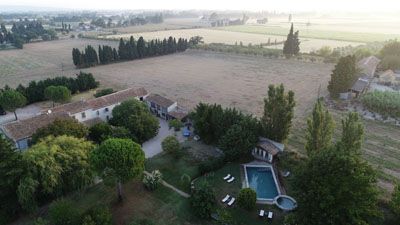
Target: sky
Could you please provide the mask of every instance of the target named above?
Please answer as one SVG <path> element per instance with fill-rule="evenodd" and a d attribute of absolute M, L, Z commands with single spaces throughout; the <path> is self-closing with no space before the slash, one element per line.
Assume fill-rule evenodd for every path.
<path fill-rule="evenodd" d="M 0 5 L 27 6 L 54 8 L 97 10 L 101 9 L 106 10 L 135 9 L 176 9 L 180 10 L 185 9 L 199 9 L 226 10 L 275 11 L 287 12 L 302 11 L 335 11 L 358 12 L 381 11 L 400 11 L 400 1 L 398 0 L 311 0 L 244 0 L 199 0 L 195 1 L 191 0 L 146 0 L 144 1 L 134 0 L 49 0 L 0 0 Z"/>

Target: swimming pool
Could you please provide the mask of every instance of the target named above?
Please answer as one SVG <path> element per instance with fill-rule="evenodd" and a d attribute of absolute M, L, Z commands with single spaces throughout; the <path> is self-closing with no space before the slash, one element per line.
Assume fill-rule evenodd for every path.
<path fill-rule="evenodd" d="M 245 171 L 247 187 L 249 187 L 256 191 L 258 200 L 264 200 L 273 202 L 274 198 L 281 194 L 280 192 L 274 172 L 271 166 L 261 166 L 245 165 Z"/>

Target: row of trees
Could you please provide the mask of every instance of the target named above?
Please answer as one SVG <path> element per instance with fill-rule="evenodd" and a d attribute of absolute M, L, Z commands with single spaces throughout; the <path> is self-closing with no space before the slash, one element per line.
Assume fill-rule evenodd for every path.
<path fill-rule="evenodd" d="M 71 94 L 75 94 L 79 92 L 83 92 L 98 87 L 99 83 L 94 78 L 93 74 L 89 73 L 80 72 L 75 78 L 62 76 L 53 78 L 48 78 L 44 80 L 36 81 L 32 81 L 26 86 L 19 84 L 15 90 L 22 94 L 27 99 L 27 103 L 32 104 L 30 103 L 38 102 L 46 100 L 45 89 L 50 86 L 62 86 L 67 87 Z M 2 90 L 7 90 L 12 89 L 6 85 Z"/>
<path fill-rule="evenodd" d="M 193 112 L 191 116 L 194 122 L 194 126 L 197 134 L 199 134 L 204 142 L 210 144 L 217 144 L 221 150 L 223 150 L 228 160 L 235 160 L 243 156 L 247 156 L 258 141 L 258 136 L 264 136 L 279 142 L 284 142 L 287 138 L 290 131 L 294 110 L 295 103 L 293 91 L 285 92 L 283 85 L 275 86 L 270 84 L 268 92 L 268 97 L 264 99 L 264 111 L 263 116 L 260 120 L 250 115 L 245 115 L 233 108 L 224 109 L 219 105 L 211 105 L 200 103 Z"/>
<path fill-rule="evenodd" d="M 90 45 L 86 46 L 85 50 L 81 52 L 79 49 L 75 48 L 72 51 L 73 62 L 75 66 L 80 67 L 89 67 L 94 66 L 98 64 L 106 64 L 119 61 L 140 59 L 142 58 L 170 54 L 177 52 L 185 51 L 188 48 L 189 44 L 188 40 L 183 38 L 179 38 L 178 41 L 173 37 L 165 38 L 162 40 L 158 39 L 146 41 L 141 36 L 137 41 L 131 36 L 129 40 L 125 41 L 121 38 L 119 43 L 118 50 L 109 46 L 99 46 L 98 52 Z"/>
<path fill-rule="evenodd" d="M 43 40 L 52 40 L 57 38 L 55 31 L 51 30 L 45 30 L 41 23 L 37 21 L 21 21 L 13 24 L 11 31 L 7 30 L 4 24 L 1 24 L 0 35 L 0 44 L 7 43 L 12 43 L 15 47 L 22 48 L 24 43 L 29 43 L 31 40 L 40 38 Z"/>

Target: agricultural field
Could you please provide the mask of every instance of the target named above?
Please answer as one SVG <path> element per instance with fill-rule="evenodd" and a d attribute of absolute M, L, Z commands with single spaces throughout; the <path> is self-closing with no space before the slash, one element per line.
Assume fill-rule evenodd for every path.
<path fill-rule="evenodd" d="M 337 18 L 333 19 L 325 18 L 298 18 L 293 20 L 295 30 L 299 30 L 300 36 L 302 38 L 311 38 L 329 40 L 364 43 L 369 42 L 376 42 L 387 41 L 385 40 L 400 38 L 400 28 L 399 23 L 400 21 L 391 19 L 381 19 L 381 21 L 373 20 L 367 20 L 364 18 L 353 19 L 345 18 Z M 215 29 L 227 31 L 239 32 L 256 34 L 271 35 L 286 36 L 291 24 L 287 22 L 287 18 L 271 18 L 268 24 L 259 25 L 261 24 L 250 23 L 245 25 L 221 27 Z"/>
<path fill-rule="evenodd" d="M 146 39 L 164 38 L 169 36 L 178 37 L 176 38 L 182 37 L 189 38 L 195 36 L 202 36 L 205 43 L 213 43 L 238 44 L 241 42 L 245 45 L 251 44 L 254 45 L 258 45 L 262 43 L 267 43 L 269 39 L 272 43 L 276 41 L 279 42 L 286 40 L 286 36 L 289 30 L 289 27 L 285 32 L 285 36 L 267 34 L 269 35 L 263 34 L 240 32 L 226 30 L 210 29 L 203 28 L 199 29 L 190 29 L 172 30 L 162 31 L 130 33 L 111 35 L 100 35 L 99 38 L 110 39 L 128 38 L 131 36 L 138 38 L 142 36 Z M 342 47 L 350 45 L 356 46 L 363 44 L 361 43 L 344 41 L 329 40 L 308 38 L 300 38 L 301 42 L 300 49 L 301 47 L 301 52 L 308 52 L 317 50 L 324 46 L 329 46 L 333 48 L 338 47 Z M 284 45 L 277 45 L 275 46 L 271 46 L 270 48 L 282 49 Z M 227 29 L 232 28 L 230 27 L 224 27 Z M 231 26 L 236 27 L 238 26 Z"/>
<path fill-rule="evenodd" d="M 263 97 L 267 94 L 267 85 L 284 83 L 286 88 L 294 91 L 296 95 L 295 121 L 291 135 L 288 142 L 288 149 L 304 154 L 304 131 L 306 126 L 305 119 L 309 114 L 318 95 L 323 96 L 327 94 L 326 87 L 334 64 L 315 63 L 282 59 L 269 59 L 261 57 L 237 55 L 196 50 L 189 50 L 183 53 L 100 66 L 84 69 L 85 72 L 92 72 L 101 83 L 102 87 L 111 87 L 117 89 L 129 87 L 145 87 L 149 92 L 157 93 L 176 100 L 182 105 L 190 109 L 194 107 L 199 101 L 221 104 L 226 107 L 236 107 L 247 113 L 251 113 L 260 116 L 263 110 Z M 65 40 L 28 44 L 21 50 L 10 50 L 0 52 L 0 86 L 7 84 L 14 87 L 20 83 L 27 83 L 32 80 L 37 80 L 60 75 L 71 76 L 80 71 L 75 69 L 72 63 L 71 51 L 73 47 L 83 48 L 86 44 L 111 44 L 115 46 L 116 42 L 80 39 Z M 379 170 L 379 183 L 386 197 L 393 187 L 394 182 L 400 180 L 400 129 L 393 125 L 372 121 L 365 121 L 366 131 L 364 149 L 364 157 Z M 334 114 L 338 132 L 341 128 L 340 119 L 343 115 L 342 111 L 332 110 Z"/>

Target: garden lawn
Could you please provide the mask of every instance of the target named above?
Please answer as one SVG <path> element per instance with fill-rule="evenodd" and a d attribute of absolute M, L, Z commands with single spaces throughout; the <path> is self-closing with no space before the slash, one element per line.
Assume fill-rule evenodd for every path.
<path fill-rule="evenodd" d="M 182 178 L 184 175 L 188 175 L 191 180 L 200 175 L 199 174 L 198 166 L 200 162 L 194 158 L 185 150 L 183 150 L 182 157 L 176 158 L 170 154 L 162 153 L 157 155 L 147 160 L 145 166 L 146 171 L 150 172 L 154 170 L 159 170 L 162 174 L 163 180 L 172 185 L 185 192 L 189 193 L 190 189 L 190 183 L 186 179 Z"/>
<path fill-rule="evenodd" d="M 242 209 L 237 205 L 236 201 L 233 206 L 229 207 L 220 201 L 228 194 L 237 198 L 239 192 L 242 187 L 242 182 L 240 174 L 240 163 L 228 163 L 222 168 L 199 178 L 195 182 L 195 186 L 202 182 L 208 182 L 210 186 L 214 189 L 218 204 L 218 207 L 224 208 L 228 210 L 231 214 L 235 222 L 239 225 L 245 225 L 249 224 L 253 225 L 264 224 L 283 224 L 283 220 L 285 214 L 275 206 L 257 204 L 254 210 L 248 211 Z M 266 217 L 260 219 L 258 215 L 260 209 L 263 209 L 267 212 L 271 210 L 274 214 L 273 220 L 269 222 Z M 234 183 L 228 183 L 222 179 L 228 174 L 230 174 L 235 177 Z"/>

